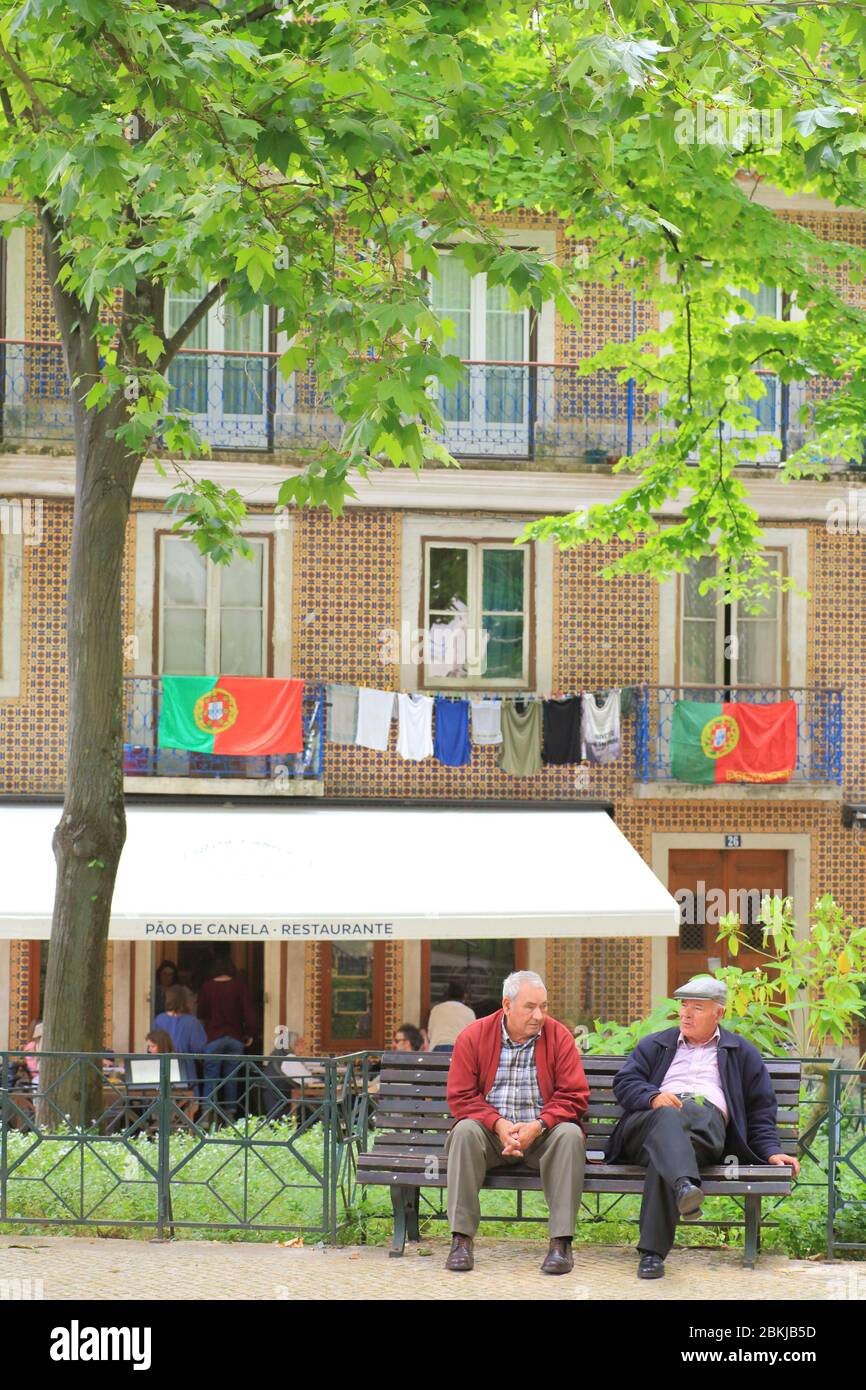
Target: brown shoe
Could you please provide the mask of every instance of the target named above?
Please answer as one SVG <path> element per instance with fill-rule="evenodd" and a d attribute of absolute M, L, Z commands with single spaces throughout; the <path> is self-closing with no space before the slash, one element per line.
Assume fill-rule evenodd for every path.
<path fill-rule="evenodd" d="M 548 1253 L 541 1266 L 541 1272 L 552 1275 L 566 1274 L 573 1269 L 573 1261 L 572 1242 L 565 1237 L 552 1237 L 550 1241 Z"/>
<path fill-rule="evenodd" d="M 452 1233 L 452 1246 L 446 1261 L 445 1268 L 450 1271 L 461 1272 L 468 1272 L 474 1269 L 473 1244 L 473 1238 L 462 1234 Z"/>

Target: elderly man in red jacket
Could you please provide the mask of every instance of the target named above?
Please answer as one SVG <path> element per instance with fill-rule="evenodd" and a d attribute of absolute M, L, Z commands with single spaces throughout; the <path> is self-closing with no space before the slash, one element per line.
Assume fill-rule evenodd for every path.
<path fill-rule="evenodd" d="M 565 1274 L 573 1268 L 572 1239 L 583 1186 L 585 1143 L 580 1121 L 587 1108 L 589 1090 L 578 1050 L 570 1030 L 547 1015 L 547 993 L 542 979 L 532 971 L 517 971 L 504 980 L 502 1009 L 467 1026 L 459 1035 L 454 1048 L 448 1080 L 448 1102 L 455 1121 L 446 1142 L 448 1214 L 453 1243 L 445 1267 L 453 1271 L 470 1271 L 474 1266 L 472 1242 L 480 1220 L 479 1193 L 489 1169 L 522 1164 L 539 1172 L 549 1211 L 550 1246 L 541 1268 L 547 1274 Z"/>

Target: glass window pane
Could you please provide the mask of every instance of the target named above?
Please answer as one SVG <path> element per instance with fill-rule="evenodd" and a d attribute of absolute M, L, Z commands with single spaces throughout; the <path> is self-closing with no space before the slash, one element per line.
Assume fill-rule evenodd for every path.
<path fill-rule="evenodd" d="M 464 548 L 437 547 L 429 547 L 428 554 L 429 566 L 428 609 L 441 612 L 456 611 L 458 603 L 465 609 L 468 604 L 468 550 Z"/>
<path fill-rule="evenodd" d="M 206 414 L 208 406 L 208 356 L 204 354 L 188 354 L 180 352 L 170 365 L 167 375 L 172 388 L 168 397 L 167 408 L 169 413 L 187 412 L 193 414 Z"/>
<path fill-rule="evenodd" d="M 223 607 L 233 607 L 246 606 L 260 607 L 262 602 L 263 544 L 253 544 L 253 559 L 247 559 L 241 556 L 235 558 L 226 566 L 220 567 L 220 589 L 221 603 Z"/>
<path fill-rule="evenodd" d="M 258 676 L 263 674 L 262 610 L 222 609 L 220 621 L 220 655 L 219 666 L 221 674 Z"/>
<path fill-rule="evenodd" d="M 486 549 L 482 550 L 482 610 L 486 612 L 524 612 L 524 588 L 525 554 L 524 547 L 506 549 Z"/>
<path fill-rule="evenodd" d="M 520 679 L 524 673 L 523 664 L 524 616 L 513 617 L 493 616 L 484 615 L 482 619 L 483 635 L 486 639 L 486 656 L 481 668 L 486 679 Z"/>
<path fill-rule="evenodd" d="M 330 1022 L 331 1038 L 336 1040 L 367 1039 L 372 1038 L 373 1022 L 373 943 L 349 943 L 342 945 L 331 945 L 331 1017 Z"/>
<path fill-rule="evenodd" d="M 164 540 L 164 579 L 166 604 L 204 606 L 206 599 L 206 578 L 207 560 L 190 541 L 177 538 Z"/>
<path fill-rule="evenodd" d="M 477 1017 L 483 1017 L 501 1007 L 503 981 L 515 968 L 514 940 L 461 940 L 450 939 L 430 941 L 430 996 L 431 1006 L 450 997 L 449 986 L 452 982 L 462 986 L 466 1004 L 475 1011 Z"/>
<path fill-rule="evenodd" d="M 749 290 L 740 290 L 737 294 L 753 306 L 756 316 L 764 316 L 776 318 L 778 311 L 778 298 L 776 286 L 762 285 L 757 291 Z"/>
<path fill-rule="evenodd" d="M 223 360 L 223 410 L 226 415 L 260 415 L 264 412 L 265 398 L 265 360 L 262 356 L 240 357 L 226 356 Z M 226 352 L 262 352 L 264 328 L 263 311 L 257 310 L 241 315 L 233 305 L 223 305 L 218 313 L 224 326 L 224 348 Z"/>
<path fill-rule="evenodd" d="M 741 621 L 738 625 L 737 670 L 737 683 L 771 687 L 778 684 L 778 627 L 774 620 L 752 620 Z"/>
<path fill-rule="evenodd" d="M 182 411 L 198 414 L 206 414 L 208 401 L 208 358 L 206 354 L 180 352 L 170 365 L 167 375 L 172 387 L 167 403 L 169 412 Z M 182 292 L 168 291 L 166 302 L 167 331 L 172 334 L 180 327 L 190 312 L 200 301 L 205 291 L 204 284 L 199 284 L 191 290 Z M 185 348 L 204 349 L 208 346 L 208 325 L 206 317 L 195 328 L 186 340 Z"/>
<path fill-rule="evenodd" d="M 528 368 L 488 367 L 483 369 L 485 388 L 485 417 L 488 424 L 520 425 L 524 422 L 528 397 Z"/>
<path fill-rule="evenodd" d="M 714 621 L 687 619 L 683 621 L 682 666 L 682 679 L 687 684 L 702 684 L 713 685 L 716 680 L 716 625 Z"/>
<path fill-rule="evenodd" d="M 192 608 L 167 608 L 164 613 L 163 648 L 163 671 L 167 674 L 206 674 L 205 649 L 205 610 Z"/>
<path fill-rule="evenodd" d="M 713 556 L 705 556 L 700 559 L 692 562 L 689 568 L 682 576 L 683 612 L 685 617 L 710 617 L 715 616 L 718 598 L 716 591 L 710 591 L 703 595 L 699 593 L 700 583 L 714 576 L 716 571 L 716 562 Z"/>

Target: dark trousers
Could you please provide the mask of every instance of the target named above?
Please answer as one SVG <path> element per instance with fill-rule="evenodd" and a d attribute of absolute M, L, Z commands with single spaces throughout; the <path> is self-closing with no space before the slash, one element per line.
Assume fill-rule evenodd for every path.
<path fill-rule="evenodd" d="M 726 1124 L 722 1111 L 708 1102 L 700 1103 L 686 1099 L 680 1109 L 665 1106 L 652 1110 L 636 1112 L 626 1118 L 623 1124 L 623 1160 L 647 1167 L 640 1216 L 639 1251 L 665 1257 L 673 1244 L 678 1215 L 674 1186 L 678 1179 L 687 1178 L 696 1183 L 699 1179 L 699 1167 L 720 1161 L 724 1154 Z"/>

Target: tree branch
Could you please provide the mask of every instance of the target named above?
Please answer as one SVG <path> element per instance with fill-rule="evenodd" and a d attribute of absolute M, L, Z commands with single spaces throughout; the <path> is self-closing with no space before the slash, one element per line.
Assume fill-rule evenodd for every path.
<path fill-rule="evenodd" d="M 181 325 L 167 342 L 165 351 L 156 365 L 157 372 L 164 373 L 174 357 L 200 322 L 204 319 L 211 308 L 222 298 L 228 288 L 229 280 L 222 280 L 214 285 L 191 311 Z"/>

